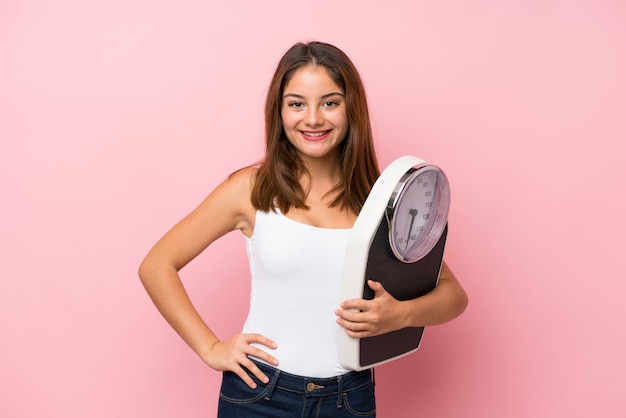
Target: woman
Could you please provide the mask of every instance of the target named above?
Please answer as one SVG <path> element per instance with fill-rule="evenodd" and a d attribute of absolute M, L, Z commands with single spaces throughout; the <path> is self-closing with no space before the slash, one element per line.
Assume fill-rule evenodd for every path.
<path fill-rule="evenodd" d="M 364 89 L 356 68 L 343 52 L 328 43 L 313 42 L 295 44 L 279 62 L 268 92 L 265 111 L 266 127 L 266 156 L 260 166 L 241 169 L 222 183 L 193 211 L 169 231 L 150 251 L 140 267 L 140 277 L 151 298 L 164 317 L 205 363 L 215 370 L 224 372 L 218 414 L 223 417 L 340 416 L 375 416 L 374 384 L 371 371 L 352 372 L 340 364 L 336 346 L 339 327 L 350 336 L 358 338 L 376 335 L 409 326 L 427 326 L 446 322 L 461 314 L 467 303 L 467 296 L 447 265 L 443 266 L 438 286 L 430 293 L 414 300 L 398 301 L 385 291 L 379 282 L 367 281 L 375 294 L 374 300 L 339 300 L 343 259 L 349 232 L 379 172 L 376 161 Z M 242 333 L 225 340 L 218 339 L 192 306 L 177 272 L 216 240 L 232 230 L 240 230 L 245 237 L 252 278 L 250 311 Z"/>

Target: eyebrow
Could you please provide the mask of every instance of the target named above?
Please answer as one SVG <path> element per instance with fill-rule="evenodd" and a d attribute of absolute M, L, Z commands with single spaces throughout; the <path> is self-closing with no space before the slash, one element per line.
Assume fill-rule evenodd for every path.
<path fill-rule="evenodd" d="M 333 92 L 325 94 L 320 98 L 322 99 L 326 99 L 333 96 L 339 96 L 344 97 L 346 96 L 342 93 L 338 92 Z M 292 97 L 294 97 L 300 99 L 304 99 L 305 97 L 301 95 L 294 93 L 288 93 L 283 96 L 283 98 Z"/>

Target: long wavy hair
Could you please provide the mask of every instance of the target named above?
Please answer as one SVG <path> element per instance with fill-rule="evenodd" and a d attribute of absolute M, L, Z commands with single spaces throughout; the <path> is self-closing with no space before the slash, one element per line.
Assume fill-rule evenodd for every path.
<path fill-rule="evenodd" d="M 257 209 L 265 211 L 279 209 L 283 213 L 287 213 L 291 207 L 306 208 L 306 193 L 299 181 L 306 168 L 297 150 L 286 138 L 281 117 L 282 98 L 285 87 L 297 70 L 307 65 L 323 66 L 336 84 L 344 90 L 348 125 L 347 137 L 340 143 L 340 181 L 329 193 L 337 193 L 330 206 L 338 206 L 358 214 L 372 186 L 380 174 L 375 153 L 366 96 L 362 81 L 356 67 L 344 52 L 332 45 L 320 42 L 296 43 L 287 51 L 280 61 L 272 79 L 266 99 L 265 114 L 266 156 L 259 168 L 251 197 L 253 206 Z"/>

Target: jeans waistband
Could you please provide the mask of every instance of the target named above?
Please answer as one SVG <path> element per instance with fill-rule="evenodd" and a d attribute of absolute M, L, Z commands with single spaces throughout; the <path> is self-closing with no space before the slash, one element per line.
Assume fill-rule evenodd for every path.
<path fill-rule="evenodd" d="M 344 393 L 362 386 L 368 384 L 373 381 L 373 370 L 369 369 L 360 371 L 355 371 L 345 374 L 328 378 L 319 378 L 295 375 L 286 372 L 255 360 L 252 360 L 269 378 L 270 393 L 276 387 L 289 391 L 305 395 L 318 396 Z"/>

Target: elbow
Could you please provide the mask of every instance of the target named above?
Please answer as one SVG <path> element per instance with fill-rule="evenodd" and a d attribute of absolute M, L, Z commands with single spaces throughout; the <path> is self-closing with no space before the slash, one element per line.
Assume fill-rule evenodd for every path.
<path fill-rule="evenodd" d="M 177 276 L 178 268 L 167 261 L 164 261 L 162 257 L 155 256 L 151 254 L 148 254 L 138 267 L 138 276 L 143 286 L 149 291 L 156 286 L 168 280 L 173 276 Z"/>
<path fill-rule="evenodd" d="M 453 318 L 457 317 L 464 313 L 469 303 L 469 298 L 467 292 L 459 284 L 455 290 L 450 301 L 451 308 L 452 306 L 451 313 L 453 314 Z"/>
<path fill-rule="evenodd" d="M 469 303 L 469 298 L 467 293 L 465 290 L 461 289 L 460 293 L 457 298 L 457 301 L 458 315 L 460 315 L 465 312 Z"/>
<path fill-rule="evenodd" d="M 155 269 L 152 262 L 151 264 L 147 257 L 140 263 L 138 270 L 138 276 L 141 282 L 145 286 L 150 280 L 150 279 L 154 274 Z"/>

